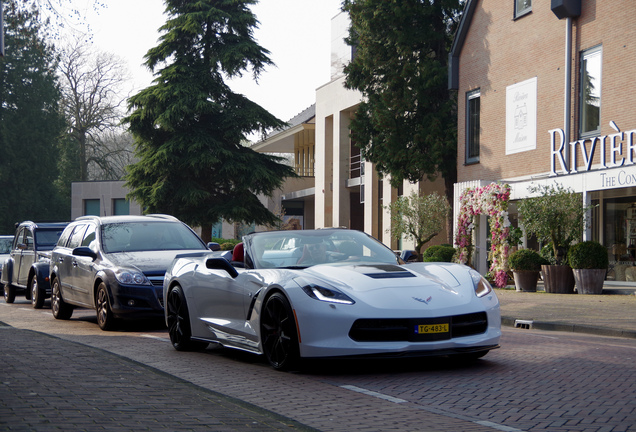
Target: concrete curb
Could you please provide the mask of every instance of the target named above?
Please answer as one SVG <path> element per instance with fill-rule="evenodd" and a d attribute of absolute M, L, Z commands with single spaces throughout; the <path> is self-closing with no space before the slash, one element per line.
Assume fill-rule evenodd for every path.
<path fill-rule="evenodd" d="M 591 334 L 599 336 L 606 336 L 636 339 L 636 331 L 632 330 L 624 330 L 578 324 L 570 324 L 554 322 L 546 322 L 531 320 L 521 320 L 510 317 L 502 316 L 501 320 L 503 326 L 518 328 L 525 328 L 548 331 L 557 331 L 577 333 Z"/>

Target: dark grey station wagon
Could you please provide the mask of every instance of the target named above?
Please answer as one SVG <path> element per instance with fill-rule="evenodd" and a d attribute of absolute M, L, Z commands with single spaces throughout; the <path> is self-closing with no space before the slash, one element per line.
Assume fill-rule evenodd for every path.
<path fill-rule="evenodd" d="M 165 215 L 150 215 L 146 216 L 114 216 L 106 217 L 86 216 L 78 218 L 65 229 L 52 253 L 50 275 L 52 290 L 51 307 L 55 319 L 70 319 L 75 307 L 91 308 L 96 310 L 98 325 L 104 330 L 112 329 L 120 319 L 160 318 L 164 314 L 162 293 L 164 274 L 176 255 L 207 250 L 207 246 L 192 229 L 174 217 Z"/>

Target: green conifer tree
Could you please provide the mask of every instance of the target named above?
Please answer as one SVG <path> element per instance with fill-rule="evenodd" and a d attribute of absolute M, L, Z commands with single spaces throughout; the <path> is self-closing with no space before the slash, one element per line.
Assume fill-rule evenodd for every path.
<path fill-rule="evenodd" d="M 135 139 L 138 162 L 130 166 L 127 178 L 130 195 L 151 212 L 169 213 L 192 225 L 201 226 L 206 240 L 212 224 L 221 219 L 237 222 L 272 224 L 276 217 L 259 200 L 258 194 L 268 196 L 283 184 L 285 177 L 294 175 L 292 167 L 284 164 L 282 158 L 258 153 L 245 146 L 246 136 L 251 133 L 281 126 L 283 122 L 243 95 L 233 92 L 225 81 L 251 70 L 255 80 L 270 62 L 268 51 L 257 44 L 253 37 L 253 29 L 259 24 L 249 7 L 257 1 L 219 0 L 166 0 L 167 19 L 159 44 L 146 53 L 146 64 L 156 75 L 153 85 L 143 90 L 129 100 L 130 115 L 125 119 Z"/>
<path fill-rule="evenodd" d="M 64 119 L 58 108 L 60 93 L 55 71 L 56 65 L 56 55 L 52 46 L 44 42 L 41 33 L 46 24 L 42 22 L 36 9 L 30 11 L 18 10 L 16 1 L 4 1 L 5 25 L 5 55 L 0 61 L 0 234 L 13 234 L 16 222 L 26 220 L 45 221 L 69 219 L 70 213 L 70 202 L 61 200 L 54 183 L 58 173 L 57 165 L 59 150 L 59 139 L 64 129 Z"/>

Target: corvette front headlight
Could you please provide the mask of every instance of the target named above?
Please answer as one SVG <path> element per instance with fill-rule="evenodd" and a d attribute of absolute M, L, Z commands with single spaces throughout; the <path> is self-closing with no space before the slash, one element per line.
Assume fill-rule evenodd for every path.
<path fill-rule="evenodd" d="M 302 286 L 302 290 L 308 295 L 316 300 L 334 303 L 352 305 L 356 302 L 345 294 L 333 288 L 328 288 L 311 283 L 309 283 Z"/>
<path fill-rule="evenodd" d="M 478 272 L 471 269 L 470 271 L 470 275 L 473 282 L 474 288 L 476 294 L 479 298 L 483 297 L 492 292 L 492 287 L 488 281 Z"/>

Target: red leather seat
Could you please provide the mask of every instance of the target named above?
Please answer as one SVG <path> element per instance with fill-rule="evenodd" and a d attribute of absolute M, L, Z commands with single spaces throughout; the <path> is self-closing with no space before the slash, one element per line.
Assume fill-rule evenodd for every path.
<path fill-rule="evenodd" d="M 242 242 L 236 245 L 233 250 L 232 258 L 232 262 L 239 262 L 243 263 L 244 261 L 244 247 Z"/>

